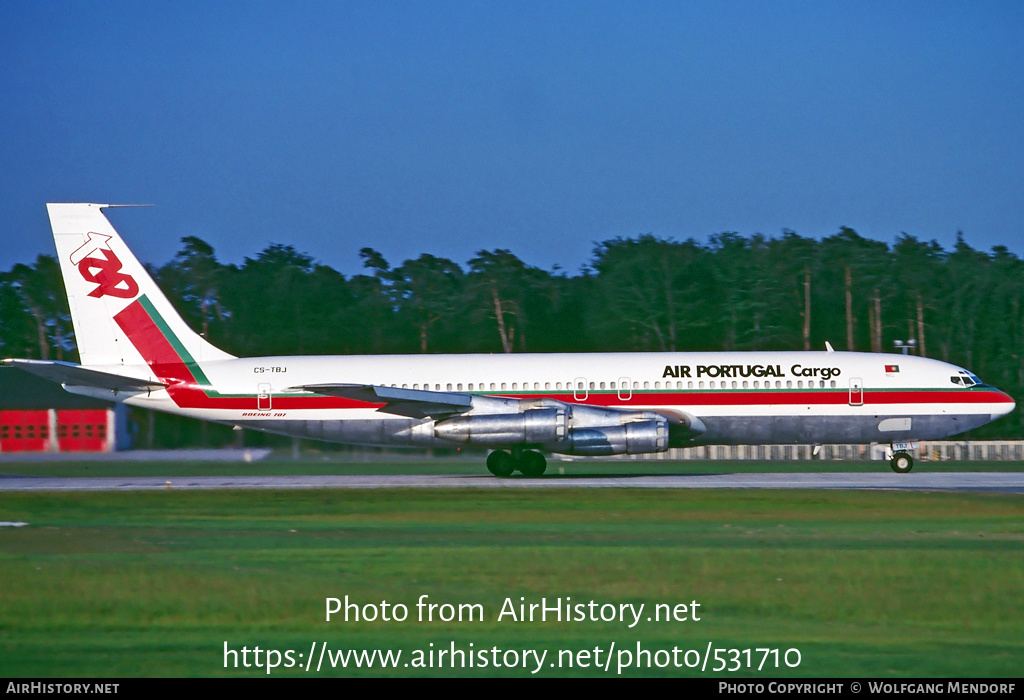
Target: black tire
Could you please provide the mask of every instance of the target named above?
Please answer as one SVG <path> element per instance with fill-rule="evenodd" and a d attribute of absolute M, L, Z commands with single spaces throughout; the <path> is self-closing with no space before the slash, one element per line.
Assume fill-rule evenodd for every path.
<path fill-rule="evenodd" d="M 914 463 L 912 456 L 908 453 L 904 452 L 899 452 L 894 454 L 890 463 L 892 470 L 897 473 L 907 473 L 912 470 Z"/>
<path fill-rule="evenodd" d="M 526 450 L 521 453 L 518 464 L 518 469 L 525 477 L 534 478 L 542 476 L 546 469 L 546 459 L 541 453 L 533 450 Z"/>
<path fill-rule="evenodd" d="M 504 451 L 499 450 L 491 453 L 487 458 L 486 464 L 489 471 L 494 475 L 498 477 L 507 477 L 511 475 L 516 467 L 516 463 L 512 455 Z"/>

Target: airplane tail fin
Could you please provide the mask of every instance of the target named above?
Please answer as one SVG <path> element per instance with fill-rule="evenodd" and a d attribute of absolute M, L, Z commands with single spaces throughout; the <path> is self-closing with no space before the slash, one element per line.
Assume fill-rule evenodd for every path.
<path fill-rule="evenodd" d="M 141 264 L 128 248 L 101 210 L 112 205 L 84 203 L 48 203 L 47 207 L 72 316 L 81 362 L 87 366 L 144 365 L 152 350 L 144 346 L 165 342 L 180 354 L 196 362 L 234 358 L 212 345 L 188 327 Z"/>

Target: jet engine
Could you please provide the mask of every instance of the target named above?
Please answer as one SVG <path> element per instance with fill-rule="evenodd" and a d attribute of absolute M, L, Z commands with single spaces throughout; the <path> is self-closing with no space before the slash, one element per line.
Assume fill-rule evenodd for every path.
<path fill-rule="evenodd" d="M 572 405 L 550 402 L 557 404 L 527 409 L 517 413 L 465 414 L 438 421 L 434 427 L 434 436 L 449 441 L 494 448 L 520 446 L 538 447 L 556 453 L 579 455 L 603 455 L 630 454 L 665 451 L 669 445 L 669 420 L 661 414 L 647 411 L 628 411 L 598 407 Z"/>
<path fill-rule="evenodd" d="M 494 447 L 508 446 L 519 444 L 543 444 L 556 443 L 565 439 L 567 431 L 566 410 L 558 408 L 537 408 L 518 413 L 502 414 L 464 415 L 449 418 L 436 424 L 434 430 L 435 436 L 442 439 L 476 445 Z"/>
<path fill-rule="evenodd" d="M 575 428 L 570 431 L 566 447 L 552 448 L 552 451 L 569 454 L 591 456 L 623 454 L 633 454 L 665 451 L 668 447 L 668 422 L 663 416 L 656 419 L 635 421 L 613 426 Z"/>

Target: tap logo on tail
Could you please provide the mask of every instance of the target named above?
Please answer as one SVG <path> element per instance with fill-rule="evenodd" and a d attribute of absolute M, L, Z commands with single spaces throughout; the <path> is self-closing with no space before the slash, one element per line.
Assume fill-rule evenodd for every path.
<path fill-rule="evenodd" d="M 122 263 L 109 246 L 108 242 L 111 236 L 90 232 L 86 243 L 73 252 L 70 257 L 71 263 L 77 267 L 81 275 L 87 282 L 94 283 L 98 286 L 87 294 L 90 296 L 98 298 L 109 296 L 126 299 L 134 298 L 139 293 L 139 287 L 134 278 L 127 274 L 121 273 Z"/>

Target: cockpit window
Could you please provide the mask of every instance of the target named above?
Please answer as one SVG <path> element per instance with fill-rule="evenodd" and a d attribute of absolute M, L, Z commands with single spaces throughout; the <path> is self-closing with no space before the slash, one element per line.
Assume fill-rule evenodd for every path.
<path fill-rule="evenodd" d="M 960 370 L 958 375 L 950 378 L 953 384 L 968 387 L 979 385 L 983 382 L 974 374 Z"/>

